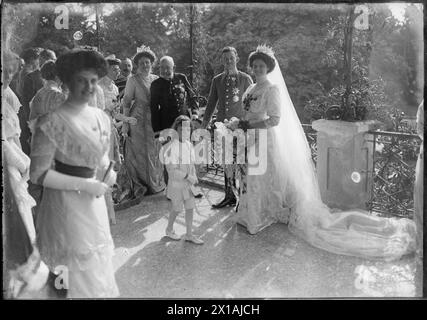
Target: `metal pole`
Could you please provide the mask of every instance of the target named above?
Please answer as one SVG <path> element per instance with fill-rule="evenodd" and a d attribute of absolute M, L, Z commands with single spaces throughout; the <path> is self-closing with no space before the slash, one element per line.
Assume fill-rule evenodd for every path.
<path fill-rule="evenodd" d="M 352 51 L 353 35 L 354 13 L 354 7 L 355 6 L 351 5 L 348 12 L 347 17 L 344 36 L 344 81 L 346 88 L 344 96 L 344 109 L 348 111 L 349 106 L 348 104 L 349 96 L 351 91 L 352 75 Z"/>
<path fill-rule="evenodd" d="M 194 48 L 193 39 L 193 34 L 194 14 L 194 5 L 192 2 L 190 5 L 190 28 L 189 32 L 190 40 L 191 62 L 190 69 L 190 83 L 193 88 L 194 86 L 194 82 L 193 84 L 194 77 L 193 73 L 194 65 L 194 59 L 193 46 Z"/>
<path fill-rule="evenodd" d="M 100 27 L 99 20 L 98 7 L 98 3 L 95 4 L 96 21 L 96 30 L 97 44 L 98 52 L 101 52 L 100 41 L 99 33 Z"/>

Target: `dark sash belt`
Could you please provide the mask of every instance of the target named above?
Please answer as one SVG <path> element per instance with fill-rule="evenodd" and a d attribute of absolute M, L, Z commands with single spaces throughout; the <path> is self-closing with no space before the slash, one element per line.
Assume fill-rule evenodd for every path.
<path fill-rule="evenodd" d="M 63 163 L 57 160 L 55 160 L 55 170 L 58 172 L 69 175 L 84 178 L 93 178 L 95 175 L 95 169 L 87 168 L 89 167 L 74 166 Z"/>

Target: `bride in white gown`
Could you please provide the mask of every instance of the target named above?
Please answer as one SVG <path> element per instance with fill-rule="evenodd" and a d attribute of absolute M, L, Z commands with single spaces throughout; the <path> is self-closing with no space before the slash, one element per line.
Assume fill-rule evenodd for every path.
<path fill-rule="evenodd" d="M 394 260 L 414 251 L 416 230 L 414 222 L 408 219 L 385 218 L 375 217 L 362 210 L 354 210 L 331 213 L 330 209 L 322 202 L 309 146 L 302 127 L 291 100 L 278 64 L 271 49 L 261 45 L 249 57 L 249 63 L 254 72 L 257 82 L 249 87 L 243 96 L 245 115 L 238 125 L 242 129 L 267 129 L 267 171 L 261 175 L 248 175 L 247 165 L 241 166 L 242 179 L 241 184 L 241 194 L 236 221 L 246 227 L 249 232 L 253 234 L 276 222 L 287 223 L 291 231 L 304 239 L 314 246 L 334 253 L 376 259 Z"/>

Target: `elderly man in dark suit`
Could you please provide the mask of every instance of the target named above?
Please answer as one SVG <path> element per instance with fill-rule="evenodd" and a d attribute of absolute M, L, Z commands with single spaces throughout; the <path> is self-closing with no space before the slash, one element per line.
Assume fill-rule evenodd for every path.
<path fill-rule="evenodd" d="M 225 47 L 222 51 L 221 59 L 224 66 L 224 72 L 214 77 L 212 81 L 207 105 L 202 125 L 203 129 L 207 127 L 216 108 L 217 110 L 217 121 L 222 122 L 226 119 L 230 120 L 233 117 L 241 118 L 243 113 L 242 95 L 253 82 L 249 75 L 237 69 L 238 55 L 235 47 Z M 236 187 L 235 175 L 232 169 L 232 165 L 225 165 L 224 169 L 225 185 L 225 198 L 220 202 L 212 206 L 214 208 L 223 208 L 221 207 L 236 205 L 236 197 L 233 191 Z"/>
<path fill-rule="evenodd" d="M 193 89 L 184 74 L 174 72 L 175 66 L 173 58 L 168 56 L 165 56 L 160 59 L 160 78 L 159 78 L 152 82 L 150 91 L 151 93 L 151 111 L 152 127 L 157 137 L 162 130 L 170 128 L 177 117 L 181 115 L 186 115 L 190 117 L 198 116 L 198 104 L 196 96 Z"/>
<path fill-rule="evenodd" d="M 162 130 L 171 128 L 176 118 L 181 115 L 185 115 L 191 118 L 197 118 L 199 105 L 194 91 L 185 75 L 180 73 L 175 73 L 175 66 L 173 58 L 169 56 L 165 56 L 160 59 L 160 77 L 152 82 L 150 90 L 151 96 L 151 110 L 152 128 L 157 138 Z M 164 173 L 166 184 L 168 177 L 166 169 Z M 195 196 L 198 198 L 202 196 L 200 192 Z"/>

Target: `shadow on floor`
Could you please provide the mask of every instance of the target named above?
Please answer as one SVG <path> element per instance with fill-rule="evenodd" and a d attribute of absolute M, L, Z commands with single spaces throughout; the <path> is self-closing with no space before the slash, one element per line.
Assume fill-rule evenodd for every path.
<path fill-rule="evenodd" d="M 352 257 L 340 256 L 317 249 L 292 235 L 284 224 L 275 224 L 254 235 L 250 235 L 243 227 L 231 223 L 230 219 L 234 213 L 232 209 L 212 210 L 209 206 L 222 198 L 223 193 L 203 187 L 204 198 L 196 201 L 198 208 L 194 218 L 195 233 L 201 235 L 206 244 L 198 246 L 182 241 L 171 241 L 164 238 L 164 231 L 166 227 L 169 203 L 164 196 L 148 197 L 141 204 L 120 213 L 117 224 L 111 228 L 116 247 L 116 278 L 123 298 L 242 298 L 259 297 L 263 298 L 312 297 L 361 297 L 384 296 L 413 296 L 413 264 L 411 259 L 403 259 L 394 263 L 374 262 Z M 175 225 L 175 231 L 179 234 L 185 234 L 184 214 L 180 214 Z M 395 277 L 398 269 L 401 276 Z"/>

